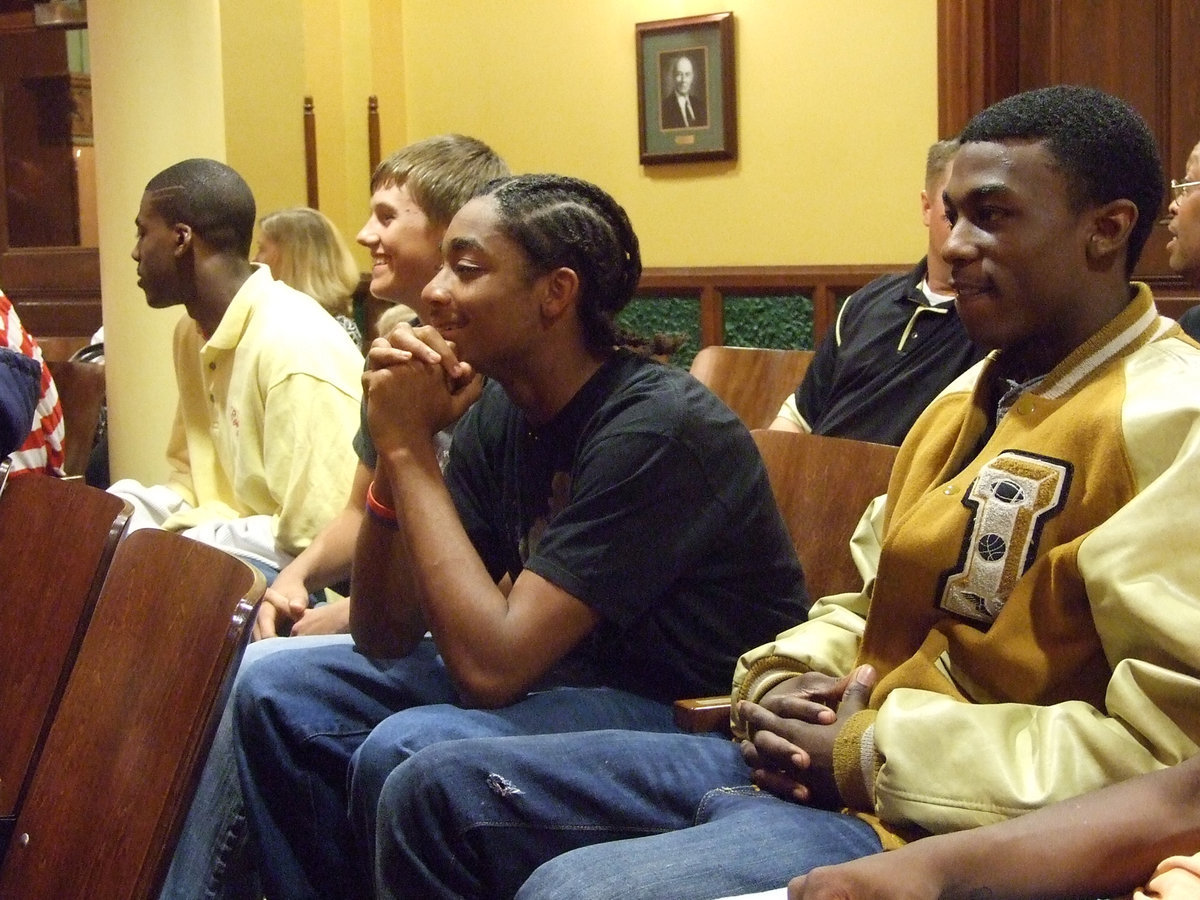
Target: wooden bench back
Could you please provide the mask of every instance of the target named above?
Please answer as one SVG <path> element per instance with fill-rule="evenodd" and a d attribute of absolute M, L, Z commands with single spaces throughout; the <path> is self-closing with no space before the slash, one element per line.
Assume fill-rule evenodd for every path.
<path fill-rule="evenodd" d="M 66 445 L 64 471 L 67 476 L 83 475 L 87 468 L 105 399 L 105 368 L 103 363 L 68 360 L 48 360 L 47 365 L 56 384 L 63 413 Z"/>
<path fill-rule="evenodd" d="M 812 360 L 813 351 L 725 346 L 713 346 L 701 348 L 688 370 L 733 410 L 750 429 L 767 427 L 773 422 L 781 405 L 797 388 Z"/>
<path fill-rule="evenodd" d="M 58 897 L 86 897 L 97 900 L 157 897 L 194 791 L 265 583 L 262 575 L 232 555 L 173 533 L 148 529 L 134 532 L 119 545 L 17 820 L 0 873 L 0 896 L 10 900 Z"/>
<path fill-rule="evenodd" d="M 862 580 L 849 549 L 852 535 L 871 500 L 886 492 L 891 470 L 898 448 L 893 446 L 811 434 L 758 429 L 751 432 L 763 458 L 774 495 L 803 566 L 808 593 L 812 600 L 835 593 L 861 590 Z M 729 731 L 729 695 L 709 697 L 678 699 L 674 705 L 675 722 L 682 730 L 692 732 Z"/>
<path fill-rule="evenodd" d="M 32 474 L 11 478 L 0 494 L 0 562 L 4 573 L 0 583 L 0 820 L 12 821 L 26 787 L 27 777 L 45 736 L 130 511 L 122 499 L 78 482 L 67 482 L 46 475 Z"/>
<path fill-rule="evenodd" d="M 812 434 L 757 430 L 751 433 L 764 459 L 773 492 L 801 560 L 811 598 L 860 589 L 863 583 L 849 551 L 850 538 L 871 500 L 885 492 L 898 448 L 894 446 Z"/>

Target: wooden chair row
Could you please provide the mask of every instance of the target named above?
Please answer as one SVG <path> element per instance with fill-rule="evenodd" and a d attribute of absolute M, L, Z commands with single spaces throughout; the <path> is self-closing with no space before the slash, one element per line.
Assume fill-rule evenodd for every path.
<path fill-rule="evenodd" d="M 814 351 L 713 345 L 701 348 L 688 370 L 732 409 L 750 429 L 768 428 L 774 420 L 781 405 L 797 388 L 804 376 L 814 355 Z"/>
<path fill-rule="evenodd" d="M 860 589 L 863 582 L 849 550 L 851 537 L 871 500 L 886 492 L 891 470 L 898 448 L 893 446 L 803 433 L 761 430 L 751 432 L 763 458 L 774 496 L 791 535 L 804 571 L 809 597 L 814 598 Z M 715 697 L 683 699 L 675 703 L 675 722 L 685 730 L 696 732 L 729 729 L 729 695 Z"/>
<path fill-rule="evenodd" d="M 245 643 L 254 609 L 265 588 L 262 574 L 224 552 L 165 531 L 144 530 L 122 537 L 130 511 L 122 500 L 78 482 L 31 476 L 11 481 L 0 495 L 0 557 L 5 565 L 4 596 L 0 606 L 0 808 L 0 896 L 10 900 L 54 897 L 147 898 L 157 895 Z"/>

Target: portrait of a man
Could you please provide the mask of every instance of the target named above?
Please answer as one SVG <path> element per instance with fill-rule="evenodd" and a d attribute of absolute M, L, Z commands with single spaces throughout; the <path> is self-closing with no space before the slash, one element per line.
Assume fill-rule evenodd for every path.
<path fill-rule="evenodd" d="M 662 130 L 706 127 L 708 123 L 705 54 L 703 48 L 692 51 L 664 54 L 660 57 L 663 91 L 660 122 Z"/>
<path fill-rule="evenodd" d="M 636 24 L 639 161 L 645 164 L 737 159 L 737 113 L 732 12 L 711 14 Z"/>

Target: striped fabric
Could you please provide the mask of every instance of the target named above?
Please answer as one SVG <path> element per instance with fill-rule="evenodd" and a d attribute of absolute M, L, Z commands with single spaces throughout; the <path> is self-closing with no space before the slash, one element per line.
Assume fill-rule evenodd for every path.
<path fill-rule="evenodd" d="M 63 472 L 65 431 L 57 390 L 38 344 L 24 328 L 12 304 L 4 294 L 0 291 L 0 344 L 21 352 L 42 364 L 41 393 L 30 434 L 21 448 L 12 455 L 13 462 L 10 477 L 35 472 L 62 476 Z"/>

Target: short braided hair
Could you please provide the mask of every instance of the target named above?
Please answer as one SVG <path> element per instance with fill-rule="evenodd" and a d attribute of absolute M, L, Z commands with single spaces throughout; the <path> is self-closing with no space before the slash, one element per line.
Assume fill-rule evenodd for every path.
<path fill-rule="evenodd" d="M 477 196 L 491 196 L 498 206 L 501 230 L 525 251 L 532 274 L 543 274 L 561 266 L 574 270 L 580 281 L 579 315 L 589 347 L 602 352 L 621 345 L 642 353 L 671 352 L 671 338 L 659 336 L 649 339 L 634 334 L 617 323 L 616 318 L 633 297 L 640 280 L 642 268 L 638 238 L 624 209 L 607 193 L 592 183 L 566 176 L 547 174 L 531 174 L 498 179 L 484 186 Z"/>

